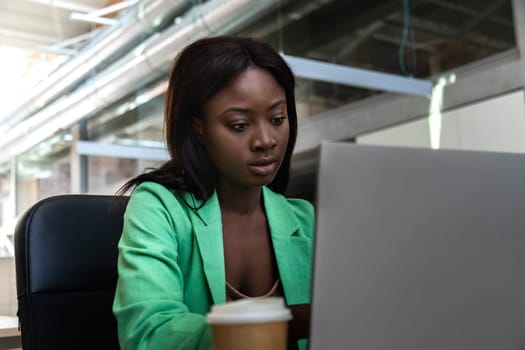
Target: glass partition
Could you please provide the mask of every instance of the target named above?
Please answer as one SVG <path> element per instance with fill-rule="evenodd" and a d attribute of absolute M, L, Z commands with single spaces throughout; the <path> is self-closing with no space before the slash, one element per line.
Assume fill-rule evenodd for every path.
<path fill-rule="evenodd" d="M 87 138 L 91 141 L 128 145 L 158 147 L 162 147 L 163 114 L 164 110 L 164 95 L 167 83 L 164 80 L 140 89 L 114 103 L 87 121 Z"/>
<path fill-rule="evenodd" d="M 115 194 L 126 181 L 149 168 L 155 167 L 159 165 L 159 161 L 136 159 L 129 159 L 108 157 L 88 156 L 88 192 L 94 194 L 104 194 L 111 195 Z"/>
<path fill-rule="evenodd" d="M 7 162 L 9 163 L 0 164 L 0 257 L 10 256 L 14 256 L 13 243 L 13 237 L 15 213 L 15 209 L 12 173 L 12 162 Z"/>
<path fill-rule="evenodd" d="M 71 166 L 70 157 L 72 137 L 69 131 L 64 131 L 41 143 L 29 151 L 21 155 L 17 158 L 16 181 L 16 207 L 17 215 L 21 214 L 37 201 L 52 195 L 70 193 L 71 191 Z"/>

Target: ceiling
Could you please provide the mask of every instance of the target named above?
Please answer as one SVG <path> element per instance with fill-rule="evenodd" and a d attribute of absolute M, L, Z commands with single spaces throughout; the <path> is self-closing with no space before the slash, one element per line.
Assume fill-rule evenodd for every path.
<path fill-rule="evenodd" d="M 367 0 L 286 0 L 279 8 L 248 26 L 239 34 L 262 38 L 287 54 L 400 75 L 408 75 L 419 78 L 429 78 L 446 71 L 515 47 L 511 0 L 505 0 Z M 58 43 L 95 31 L 100 25 L 70 19 L 73 12 L 85 13 L 108 6 L 129 1 L 103 0 L 0 0 L 0 76 L 13 73 L 15 60 L 7 64 L 3 63 L 2 44 L 38 50 L 27 67 L 59 59 L 67 59 L 67 55 L 56 57 Z M 298 95 L 304 95 L 310 106 L 319 105 L 306 114 L 316 115 L 320 111 L 367 97 L 375 92 L 351 86 L 341 86 L 320 82 L 306 82 L 298 85 Z M 57 63 L 38 69 L 39 75 L 30 82 L 43 78 Z M 0 96 L 14 92 L 14 82 L 2 90 L 3 79 L 0 83 Z M 409 21 L 405 19 L 404 4 L 409 4 L 410 11 Z M 409 23 L 410 33 L 402 40 Z M 0 104 L 0 117 L 5 108 L 5 104 Z M 194 5 L 205 0 L 192 0 Z M 61 49 L 74 50 L 73 45 Z M 24 92 L 28 88 L 20 87 L 18 91 Z M 8 97 L 4 100 L 10 102 L 16 100 Z M 54 50 L 56 55 L 45 53 Z"/>
<path fill-rule="evenodd" d="M 28 90 L 41 80 L 46 78 L 56 67 L 73 55 L 95 35 L 104 25 L 81 20 L 75 20 L 70 17 L 74 14 L 84 15 L 110 7 L 114 8 L 123 4 L 131 4 L 137 1 L 102 0 L 0 0 L 0 75 L 2 79 L 0 83 L 0 93 L 3 97 L 3 102 L 0 106 L 0 116 L 8 113 L 18 105 L 23 99 Z M 107 17 L 115 16 L 119 11 L 107 14 Z"/>
<path fill-rule="evenodd" d="M 77 20 L 70 19 L 72 13 L 80 13 L 85 14 L 118 2 L 107 0 L 68 0 L 64 1 L 54 0 L 1 0 L 0 5 L 0 44 L 33 50 L 55 45 L 64 41 L 89 32 L 97 28 L 93 23 Z"/>

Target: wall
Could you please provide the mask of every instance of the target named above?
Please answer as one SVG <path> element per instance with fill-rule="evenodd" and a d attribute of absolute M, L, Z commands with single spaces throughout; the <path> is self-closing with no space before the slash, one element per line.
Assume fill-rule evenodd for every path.
<path fill-rule="evenodd" d="M 0 294 L 0 315 L 9 315 L 13 316 L 16 315 L 17 305 L 16 291 L 15 268 L 14 258 L 0 258 L 0 279 L 1 283 Z"/>
<path fill-rule="evenodd" d="M 442 125 L 440 141 L 441 148 L 470 150 L 512 152 L 525 153 L 525 93 L 522 90 L 452 110 L 442 113 Z M 401 125 L 388 129 L 368 134 L 357 138 L 357 143 L 401 146 L 430 147 L 430 133 L 427 119 L 422 119 Z"/>

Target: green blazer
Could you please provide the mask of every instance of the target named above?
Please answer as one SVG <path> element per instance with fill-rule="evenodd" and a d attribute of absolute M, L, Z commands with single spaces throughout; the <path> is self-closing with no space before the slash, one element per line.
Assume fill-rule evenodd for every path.
<path fill-rule="evenodd" d="M 147 182 L 138 186 L 132 194 L 125 214 L 123 234 L 119 243 L 118 281 L 113 308 L 118 324 L 119 339 L 122 349 L 213 349 L 211 331 L 206 322 L 206 315 L 212 305 L 226 302 L 226 294 L 221 215 L 217 194 L 211 196 L 199 210 L 191 209 L 201 204 L 191 194 L 184 192 L 173 192 L 159 184 Z M 287 305 L 309 303 L 312 265 L 312 243 L 314 227 L 314 214 L 312 205 L 306 201 L 298 199 L 288 199 L 263 187 L 263 200 L 285 298 Z"/>

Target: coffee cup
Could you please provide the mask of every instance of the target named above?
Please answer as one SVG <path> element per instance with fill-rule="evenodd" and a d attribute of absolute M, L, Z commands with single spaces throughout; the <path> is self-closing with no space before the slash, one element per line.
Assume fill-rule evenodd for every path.
<path fill-rule="evenodd" d="M 290 310 L 286 307 L 283 298 L 279 297 L 263 297 L 259 298 L 245 299 L 225 303 L 220 305 L 214 305 L 207 316 L 207 320 L 212 327 L 215 350 L 285 350 L 287 345 L 287 333 L 288 321 L 292 318 Z"/>

